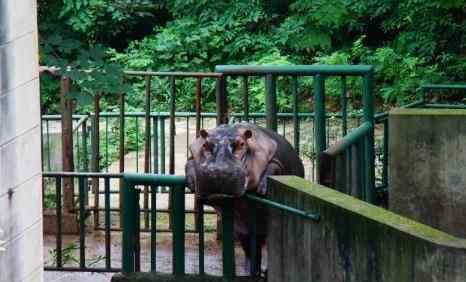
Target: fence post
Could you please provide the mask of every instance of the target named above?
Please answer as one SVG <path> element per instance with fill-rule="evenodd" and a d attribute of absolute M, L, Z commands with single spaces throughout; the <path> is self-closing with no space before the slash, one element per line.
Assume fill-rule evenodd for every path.
<path fill-rule="evenodd" d="M 267 128 L 272 130 L 276 132 L 277 130 L 277 105 L 276 82 L 276 78 L 275 76 L 271 74 L 267 74 L 265 82 L 266 82 L 265 86 L 266 90 L 266 120 Z"/>
<path fill-rule="evenodd" d="M 226 77 L 222 76 L 217 79 L 216 84 L 216 89 L 217 121 L 217 125 L 224 124 L 228 124 L 228 111 L 227 90 L 227 84 Z"/>
<path fill-rule="evenodd" d="M 100 95 L 97 93 L 94 98 L 94 118 L 93 120 L 91 150 L 92 150 L 91 167 L 92 172 L 100 172 Z M 92 184 L 92 190 L 94 194 L 94 225 L 96 229 L 99 225 L 99 178 L 92 178 L 91 182 Z"/>
<path fill-rule="evenodd" d="M 224 205 L 222 208 L 222 246 L 223 268 L 223 276 L 227 281 L 231 281 L 235 275 L 235 261 L 234 246 L 233 227 L 234 223 L 233 212 L 233 201 L 228 199 L 224 201 Z"/>
<path fill-rule="evenodd" d="M 173 216 L 173 273 L 176 275 L 185 275 L 185 207 L 184 186 L 176 186 L 172 189 L 172 207 L 171 212 Z"/>
<path fill-rule="evenodd" d="M 315 117 L 314 121 L 315 125 L 315 151 L 317 157 L 326 149 L 326 132 L 325 99 L 325 78 L 319 74 L 314 77 L 314 86 L 315 92 L 314 107 Z M 320 174 L 319 169 L 320 163 L 319 156 L 316 160 L 317 168 L 317 181 L 320 181 L 319 177 Z"/>
<path fill-rule="evenodd" d="M 73 129 L 72 123 L 73 101 L 67 96 L 70 90 L 71 82 L 70 78 L 66 77 L 62 77 L 61 81 L 60 92 L 61 108 L 62 116 L 61 120 L 62 130 L 62 161 L 63 171 L 68 172 L 74 171 L 74 166 Z M 65 212 L 70 213 L 74 208 L 74 184 L 72 178 L 64 178 L 63 181 L 64 188 L 63 193 L 63 207 Z"/>
<path fill-rule="evenodd" d="M 364 154 L 365 152 L 364 161 L 364 167 L 367 169 L 364 181 L 365 181 L 366 194 L 366 198 L 365 200 L 371 203 L 375 203 L 375 168 L 374 161 L 375 163 L 374 150 L 374 110 L 373 87 L 373 71 L 372 69 L 364 76 L 363 81 L 364 85 L 363 90 L 364 118 L 365 122 L 369 122 L 372 128 L 367 137 L 366 141 L 364 145 Z"/>
<path fill-rule="evenodd" d="M 138 193 L 135 189 L 134 185 L 128 182 L 127 179 L 123 178 L 122 183 L 122 190 L 123 200 L 121 213 L 122 215 L 122 233 L 123 238 L 122 247 L 122 269 L 123 273 L 131 273 L 135 271 L 135 240 L 140 238 L 136 238 L 136 226 L 139 222 L 139 217 L 137 213 L 137 207 L 139 204 L 138 199 Z"/>

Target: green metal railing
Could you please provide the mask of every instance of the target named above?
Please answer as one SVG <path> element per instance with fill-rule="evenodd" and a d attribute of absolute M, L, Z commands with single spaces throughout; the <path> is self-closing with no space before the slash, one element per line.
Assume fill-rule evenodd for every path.
<path fill-rule="evenodd" d="M 363 109 L 362 120 L 365 125 L 369 127 L 366 138 L 362 145 L 364 153 L 365 173 L 364 179 L 365 199 L 370 202 L 375 202 L 375 182 L 374 119 L 373 74 L 373 66 L 361 65 L 344 66 L 340 65 L 311 65 L 257 66 L 242 65 L 238 66 L 217 66 L 215 71 L 221 73 L 225 76 L 220 82 L 220 88 L 218 100 L 220 110 L 228 108 L 227 79 L 241 77 L 244 85 L 243 100 L 247 101 L 249 96 L 247 82 L 250 77 L 264 77 L 266 114 L 266 127 L 277 132 L 277 77 L 290 77 L 292 81 L 292 91 L 294 115 L 293 122 L 294 132 L 298 132 L 299 124 L 297 117 L 299 85 L 298 77 L 313 77 L 314 117 L 314 143 L 316 155 L 318 156 L 327 149 L 328 145 L 326 122 L 327 114 L 326 106 L 325 81 L 330 77 L 340 77 L 341 85 L 341 101 L 342 131 L 344 136 L 348 130 L 348 120 L 347 77 L 360 77 L 362 81 L 362 101 Z M 322 180 L 318 178 L 321 174 L 320 158 L 317 158 L 317 182 Z M 221 123 L 229 122 L 226 110 L 219 119 Z M 249 112 L 248 103 L 245 101 L 243 111 L 247 117 Z M 294 141 L 295 148 L 299 140 L 299 136 Z"/>
<path fill-rule="evenodd" d="M 115 185 L 122 178 L 122 174 L 99 173 L 61 172 L 43 172 L 44 186 L 44 209 L 53 210 L 54 222 L 48 222 L 48 228 L 54 229 L 55 239 L 55 248 L 49 250 L 49 256 L 52 261 L 46 261 L 44 270 L 63 271 L 113 272 L 121 272 L 121 265 L 116 265 L 112 260 L 112 238 L 111 234 L 112 230 L 111 196 L 110 192 L 111 184 Z M 87 232 L 93 229 L 89 226 L 89 211 L 86 194 L 89 187 L 87 183 L 92 179 L 96 179 L 103 182 L 105 211 L 104 220 L 104 252 L 96 256 L 90 257 L 89 252 Z M 73 210 L 66 210 L 64 206 L 64 193 L 73 193 L 76 200 L 76 205 Z M 70 235 L 65 235 L 65 229 L 77 230 L 77 234 L 71 236 L 72 239 L 77 239 L 76 248 L 74 242 L 69 246 L 70 241 Z M 70 187 L 64 185 L 66 180 L 73 182 L 78 187 L 77 191 L 65 191 Z"/>
<path fill-rule="evenodd" d="M 123 174 L 123 195 L 124 199 L 123 210 L 123 234 L 122 271 L 125 273 L 140 272 L 142 268 L 141 264 L 140 239 L 140 192 L 137 186 L 151 186 L 151 226 L 156 226 L 155 208 L 155 193 L 157 186 L 168 186 L 172 191 L 173 208 L 172 213 L 173 219 L 172 256 L 172 273 L 177 276 L 186 274 L 185 267 L 185 208 L 184 203 L 185 197 L 185 177 L 173 175 L 139 174 Z M 230 281 L 236 276 L 235 271 L 234 230 L 233 199 L 226 199 L 222 206 L 222 249 L 223 277 L 226 281 Z M 256 210 L 254 205 L 259 204 L 267 207 L 281 210 L 314 221 L 320 221 L 319 214 L 300 210 L 253 195 L 248 193 L 245 197 L 251 202 L 250 216 L 256 219 Z M 199 254 L 199 275 L 204 275 L 204 246 L 203 215 L 202 211 L 199 215 Z M 150 272 L 156 272 L 156 231 L 152 228 L 150 239 Z M 251 241 L 252 247 L 257 243 L 254 235 Z M 249 222 L 255 231 L 255 220 Z M 254 246 L 252 253 L 252 261 L 256 256 Z M 257 274 L 253 269 L 251 275 Z"/>
<path fill-rule="evenodd" d="M 342 192 L 370 202 L 375 197 L 370 182 L 368 169 L 373 161 L 369 159 L 364 149 L 369 141 L 370 135 L 373 129 L 370 123 L 366 122 L 359 127 L 351 132 L 334 145 L 324 151 L 320 155 L 320 183 L 328 187 L 334 188 Z"/>

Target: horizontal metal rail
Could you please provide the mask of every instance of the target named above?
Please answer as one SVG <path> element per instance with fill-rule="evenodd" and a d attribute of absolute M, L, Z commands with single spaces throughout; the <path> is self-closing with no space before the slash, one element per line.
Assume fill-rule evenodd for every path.
<path fill-rule="evenodd" d="M 461 83 L 463 84 L 431 84 L 423 85 L 419 88 L 423 91 L 436 91 L 455 90 L 466 90 L 466 83 Z"/>
<path fill-rule="evenodd" d="M 340 154 L 347 150 L 348 148 L 357 142 L 361 139 L 367 136 L 373 129 L 371 124 L 367 122 L 364 122 L 357 128 L 352 131 L 347 135 L 345 136 L 334 145 L 330 147 L 326 150 L 324 152 L 329 155 L 331 156 L 335 156 Z"/>
<path fill-rule="evenodd" d="M 373 67 L 369 65 L 292 65 L 283 65 L 263 66 L 241 65 L 220 65 L 215 68 L 215 72 L 220 72 L 226 75 L 259 75 L 261 76 L 270 74 L 283 76 L 284 75 L 288 75 L 311 76 L 320 74 L 323 75 L 364 75 L 372 71 Z"/>
<path fill-rule="evenodd" d="M 126 75 L 133 76 L 148 76 L 169 77 L 180 77 L 201 78 L 218 78 L 222 77 L 222 73 L 208 72 L 189 72 L 175 71 L 171 72 L 167 71 L 168 72 L 161 71 L 163 72 L 143 71 L 126 71 L 124 72 Z"/>
<path fill-rule="evenodd" d="M 315 221 L 319 221 L 320 219 L 320 214 L 318 213 L 314 213 L 301 210 L 270 200 L 251 194 L 252 193 L 248 193 L 244 196 L 250 200 L 257 202 L 266 206 L 267 207 L 281 210 L 287 212 L 291 214 L 296 215 L 305 219 L 309 219 Z"/>

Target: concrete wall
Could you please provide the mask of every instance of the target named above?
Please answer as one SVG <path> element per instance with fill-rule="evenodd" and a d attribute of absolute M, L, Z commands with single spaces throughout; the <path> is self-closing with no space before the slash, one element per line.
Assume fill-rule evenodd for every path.
<path fill-rule="evenodd" d="M 383 281 L 400 282 L 453 282 L 466 281 L 466 240 L 457 238 L 437 230 L 339 192 L 294 176 L 278 176 L 269 179 L 268 197 L 273 200 L 303 210 L 320 213 L 321 219 L 317 222 L 272 209 L 269 219 L 268 256 L 268 281 L 286 281 L 295 282 L 316 281 L 357 282 L 364 281 L 379 282 Z"/>
<path fill-rule="evenodd" d="M 389 116 L 390 131 L 389 146 L 389 185 L 390 189 L 389 198 L 389 206 L 391 210 L 459 237 L 466 238 L 466 110 L 438 109 L 398 109 L 391 112 Z"/>
<path fill-rule="evenodd" d="M 0 235 L 0 240 L 6 241 L 5 247 L 6 251 L 0 253 L 0 282 L 29 281 L 42 281 L 43 264 L 42 231 L 41 180 L 40 139 L 40 114 L 38 68 L 38 53 L 36 7 L 36 0 L 0 0 L 0 228 L 5 232 Z"/>

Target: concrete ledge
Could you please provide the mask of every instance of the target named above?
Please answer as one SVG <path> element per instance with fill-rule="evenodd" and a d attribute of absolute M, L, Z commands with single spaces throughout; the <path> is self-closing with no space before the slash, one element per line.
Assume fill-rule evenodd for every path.
<path fill-rule="evenodd" d="M 117 274 L 112 277 L 111 282 L 191 282 L 195 281 L 204 282 L 221 282 L 225 281 L 222 277 L 206 275 L 201 275 L 189 274 L 182 276 L 176 276 L 168 274 L 154 273 L 134 273 L 125 275 L 121 274 Z M 233 280 L 233 282 L 243 282 L 266 281 L 262 280 L 254 279 L 247 277 L 238 277 Z"/>
<path fill-rule="evenodd" d="M 391 281 L 395 282 L 408 281 L 428 282 L 433 281 L 466 281 L 466 240 L 461 239 L 339 192 L 294 176 L 278 176 L 269 178 L 269 191 L 268 197 L 272 200 L 303 210 L 321 213 L 321 222 L 307 221 L 279 211 L 270 210 L 269 228 L 268 249 L 268 281 Z"/>

